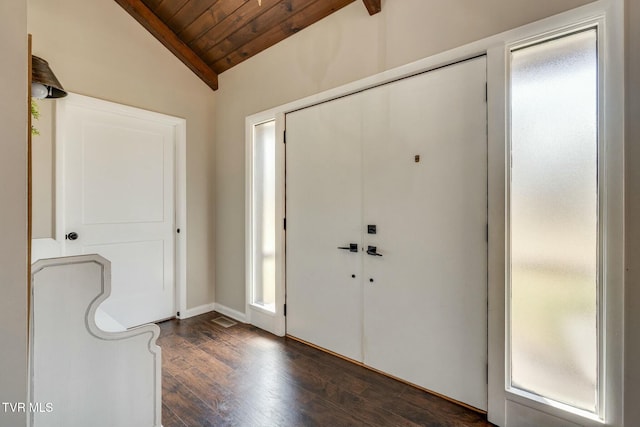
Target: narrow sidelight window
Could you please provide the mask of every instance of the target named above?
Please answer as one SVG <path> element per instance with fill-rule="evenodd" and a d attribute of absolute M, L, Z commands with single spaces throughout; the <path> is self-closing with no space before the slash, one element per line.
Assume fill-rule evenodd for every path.
<path fill-rule="evenodd" d="M 599 320 L 598 309 L 599 282 L 598 99 L 597 29 L 591 28 L 511 51 L 511 158 L 509 202 L 510 234 L 510 311 L 510 369 L 509 388 L 596 414 L 599 410 Z"/>
<path fill-rule="evenodd" d="M 251 303 L 269 311 L 275 312 L 275 234 L 276 230 L 275 215 L 275 121 L 271 120 L 254 126 L 253 130 L 252 199 L 252 265 Z"/>

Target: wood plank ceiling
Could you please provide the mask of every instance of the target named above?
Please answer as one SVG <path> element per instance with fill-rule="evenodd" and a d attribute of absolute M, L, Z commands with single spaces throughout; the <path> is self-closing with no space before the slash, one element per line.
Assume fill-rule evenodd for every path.
<path fill-rule="evenodd" d="M 218 87 L 218 75 L 245 60 L 307 27 L 356 0 L 114 0 L 119 4 L 208 85 L 215 91 Z M 362 0 L 371 16 L 381 11 L 381 0 Z"/>

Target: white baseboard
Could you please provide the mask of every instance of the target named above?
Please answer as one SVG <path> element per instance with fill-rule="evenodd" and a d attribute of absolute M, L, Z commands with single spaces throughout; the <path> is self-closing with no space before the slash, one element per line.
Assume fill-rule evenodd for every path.
<path fill-rule="evenodd" d="M 203 314 L 214 311 L 215 309 L 215 303 L 211 303 L 207 304 L 185 310 L 180 312 L 179 319 L 185 319 Z"/>
<path fill-rule="evenodd" d="M 235 320 L 243 323 L 247 323 L 246 320 L 246 314 L 217 303 L 214 303 L 215 311 L 220 313 Z"/>
<path fill-rule="evenodd" d="M 185 319 L 207 313 L 215 311 L 226 316 L 242 323 L 246 323 L 246 314 L 217 303 L 211 303 L 181 311 L 180 314 L 179 319 Z"/>

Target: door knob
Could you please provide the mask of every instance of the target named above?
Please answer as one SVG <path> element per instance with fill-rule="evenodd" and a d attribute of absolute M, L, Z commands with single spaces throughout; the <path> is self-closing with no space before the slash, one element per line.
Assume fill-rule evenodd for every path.
<path fill-rule="evenodd" d="M 76 232 L 72 232 L 65 235 L 65 239 L 70 240 L 76 240 L 78 238 L 78 234 Z"/>
<path fill-rule="evenodd" d="M 338 249 L 347 250 L 348 250 L 351 252 L 358 252 L 358 244 L 354 243 L 350 243 L 348 247 L 338 247 Z"/>
<path fill-rule="evenodd" d="M 369 255 L 374 256 L 378 256 L 382 257 L 383 255 L 379 253 L 377 253 L 377 247 L 375 246 L 368 246 L 366 253 Z"/>

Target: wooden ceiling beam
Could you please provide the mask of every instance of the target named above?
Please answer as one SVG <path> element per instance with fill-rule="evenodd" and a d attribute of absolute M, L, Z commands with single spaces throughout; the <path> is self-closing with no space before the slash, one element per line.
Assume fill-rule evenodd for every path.
<path fill-rule="evenodd" d="M 370 15 L 374 15 L 380 12 L 381 10 L 381 0 L 363 0 L 363 2 L 367 9 Z"/>
<path fill-rule="evenodd" d="M 210 87 L 214 90 L 218 90 L 218 75 L 188 46 L 150 9 L 140 0 L 114 0 L 153 35 L 179 59 L 201 79 Z"/>

